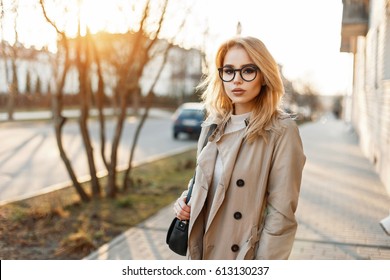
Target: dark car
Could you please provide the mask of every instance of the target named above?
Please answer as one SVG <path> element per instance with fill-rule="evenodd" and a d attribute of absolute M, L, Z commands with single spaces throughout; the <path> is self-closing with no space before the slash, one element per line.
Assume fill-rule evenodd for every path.
<path fill-rule="evenodd" d="M 190 103 L 185 103 L 180 106 L 176 111 L 173 116 L 173 136 L 176 140 L 178 138 L 180 133 L 184 133 L 197 138 L 199 137 L 201 130 L 201 125 L 204 120 L 205 116 L 205 112 L 203 104 L 194 102 L 188 102 Z"/>

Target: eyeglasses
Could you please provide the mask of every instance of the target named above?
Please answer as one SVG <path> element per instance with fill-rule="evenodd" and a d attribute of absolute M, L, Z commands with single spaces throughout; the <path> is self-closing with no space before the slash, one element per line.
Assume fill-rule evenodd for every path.
<path fill-rule="evenodd" d="M 247 82 L 253 81 L 256 77 L 257 76 L 257 72 L 261 70 L 255 65 L 248 65 L 238 69 L 234 69 L 234 68 L 230 66 L 226 66 L 219 68 L 218 69 L 219 73 L 219 77 L 225 82 L 231 82 L 235 77 L 237 71 L 239 71 L 242 79 Z"/>

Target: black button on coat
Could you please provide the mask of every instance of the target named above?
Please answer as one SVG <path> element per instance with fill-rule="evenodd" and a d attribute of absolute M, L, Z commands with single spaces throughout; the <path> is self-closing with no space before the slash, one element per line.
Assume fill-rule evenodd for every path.
<path fill-rule="evenodd" d="M 236 181 L 236 185 L 239 187 L 243 187 L 245 185 L 245 181 L 243 179 L 239 179 Z"/>
<path fill-rule="evenodd" d="M 235 212 L 234 214 L 234 218 L 237 220 L 241 219 L 242 218 L 242 214 L 239 212 Z"/>
<path fill-rule="evenodd" d="M 233 244 L 235 245 L 232 245 L 231 249 L 234 253 L 235 252 L 239 251 L 239 246 L 237 244 Z"/>

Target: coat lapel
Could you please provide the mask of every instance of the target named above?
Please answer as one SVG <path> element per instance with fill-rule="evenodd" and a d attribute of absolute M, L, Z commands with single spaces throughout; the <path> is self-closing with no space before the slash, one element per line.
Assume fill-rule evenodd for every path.
<path fill-rule="evenodd" d="M 191 215 L 190 224 L 190 230 L 198 217 L 203 208 L 208 192 L 209 187 L 211 183 L 213 174 L 214 168 L 217 152 L 217 145 L 213 142 L 209 142 L 203 149 L 200 153 L 197 159 L 197 169 L 202 172 L 197 172 L 196 182 L 194 188 L 190 203 L 192 211 Z M 191 229 L 189 233 L 191 234 Z"/>
<path fill-rule="evenodd" d="M 216 141 L 216 146 L 221 157 L 223 168 L 223 173 L 216 191 L 210 212 L 208 220 L 206 227 L 206 233 L 225 198 L 225 195 L 228 188 L 236 160 L 244 137 L 245 129 L 243 129 L 238 131 L 224 135 Z M 211 177 L 213 173 L 213 169 L 211 173 Z"/>
<path fill-rule="evenodd" d="M 217 147 L 215 143 L 216 142 L 209 142 L 201 152 L 198 157 L 198 161 L 197 163 L 199 168 L 200 168 L 203 175 L 204 176 L 207 183 L 204 187 L 208 190 L 212 180 L 214 169 L 217 153 Z"/>

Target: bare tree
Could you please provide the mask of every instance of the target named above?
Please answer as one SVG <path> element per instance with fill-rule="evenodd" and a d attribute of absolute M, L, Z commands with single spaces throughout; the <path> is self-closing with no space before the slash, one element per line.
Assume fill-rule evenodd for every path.
<path fill-rule="evenodd" d="M 116 184 L 117 170 L 116 172 L 117 160 L 117 152 L 120 140 L 122 134 L 124 121 L 126 116 L 127 102 L 130 93 L 138 91 L 139 81 L 145 66 L 149 58 L 149 52 L 157 40 L 161 28 L 165 13 L 168 4 L 168 0 L 163 1 L 161 12 L 159 15 L 158 27 L 152 39 L 146 38 L 145 36 L 146 22 L 150 16 L 151 2 L 148 0 L 145 6 L 139 29 L 135 35 L 132 49 L 127 59 L 127 63 L 122 66 L 119 76 L 118 88 L 120 100 L 120 112 L 117 119 L 116 128 L 112 146 L 110 162 L 108 171 L 107 190 L 107 194 L 111 197 L 115 197 L 118 190 Z"/>
<path fill-rule="evenodd" d="M 93 148 L 89 134 L 87 122 L 89 114 L 91 95 L 90 79 L 89 75 L 91 63 L 90 62 L 90 51 L 89 42 L 90 38 L 88 29 L 87 31 L 87 36 L 81 38 L 80 29 L 80 18 L 79 18 L 77 42 L 76 47 L 76 64 L 79 76 L 79 86 L 80 108 L 81 113 L 80 115 L 79 122 L 81 134 L 86 152 L 88 164 L 90 172 L 91 180 L 92 193 L 94 197 L 100 197 L 101 193 L 101 190 L 98 178 L 97 177 L 97 172 L 93 152 Z"/>
<path fill-rule="evenodd" d="M 60 154 L 61 158 L 63 161 L 74 186 L 82 201 L 86 202 L 90 200 L 89 196 L 82 187 L 78 180 L 68 156 L 64 148 L 62 137 L 62 130 L 65 123 L 66 119 L 62 114 L 63 104 L 63 92 L 65 84 L 67 74 L 71 64 L 69 56 L 69 41 L 64 31 L 61 31 L 56 25 L 48 16 L 45 9 L 44 0 L 40 0 L 40 5 L 42 9 L 43 14 L 46 19 L 55 29 L 59 38 L 60 46 L 63 50 L 62 52 L 58 52 L 58 61 L 63 60 L 63 69 L 61 73 L 58 73 L 56 83 L 56 89 L 53 95 L 52 105 L 53 117 L 53 123 L 54 121 L 56 139 Z M 62 53 L 64 57 L 60 57 Z M 59 66 L 60 62 L 56 65 Z"/>
<path fill-rule="evenodd" d="M 319 95 L 318 92 L 310 81 L 304 80 L 297 80 L 298 84 L 294 85 L 291 90 L 289 98 L 290 98 L 290 103 L 295 104 L 299 112 L 294 112 L 298 114 L 298 120 L 308 120 L 312 119 L 323 110 L 321 102 L 319 99 Z"/>
<path fill-rule="evenodd" d="M 146 120 L 148 116 L 150 108 L 151 108 L 154 95 L 154 89 L 159 79 L 165 65 L 168 57 L 168 53 L 172 46 L 170 43 L 166 48 L 166 49 L 163 55 L 163 60 L 158 71 L 156 76 L 147 94 L 146 99 L 146 103 L 145 110 L 141 118 L 137 127 L 134 135 L 129 157 L 128 166 L 125 172 L 123 180 L 123 188 L 125 189 L 129 188 L 130 179 L 130 175 L 132 170 L 132 164 L 135 151 L 141 131 Z"/>
<path fill-rule="evenodd" d="M 39 76 L 37 76 L 35 86 L 33 90 L 34 95 L 39 99 L 41 96 L 42 98 L 42 87 L 41 80 Z"/>
<path fill-rule="evenodd" d="M 29 71 L 27 71 L 26 74 L 26 86 L 25 91 L 26 95 L 30 97 L 31 99 L 32 92 L 31 79 L 31 75 Z"/>
<path fill-rule="evenodd" d="M 94 40 L 89 36 L 93 55 L 96 63 L 97 68 L 98 84 L 96 96 L 96 102 L 98 110 L 99 125 L 100 151 L 102 160 L 107 170 L 109 166 L 105 153 L 106 140 L 105 133 L 105 127 L 104 104 L 105 98 L 104 87 L 105 85 L 103 76 L 103 72 L 101 64 L 101 59 Z"/>
<path fill-rule="evenodd" d="M 5 63 L 6 80 L 9 84 L 9 92 L 7 106 L 8 120 L 12 121 L 14 118 L 14 114 L 17 96 L 18 96 L 18 85 L 17 66 L 16 62 L 18 55 L 18 50 L 19 44 L 17 24 L 18 16 L 19 16 L 17 6 L 18 8 L 18 1 L 12 1 L 10 11 L 11 14 L 13 14 L 13 28 L 15 40 L 13 45 L 7 44 L 7 46 L 4 50 L 4 57 L 6 58 Z M 7 70 L 8 66 L 7 60 L 9 60 L 11 65 L 10 66 L 12 75 L 11 77 L 11 81 L 9 81 L 8 72 Z M 4 4 L 2 0 L 1 4 L 2 8 L 2 21 L 4 20 L 5 16 Z M 3 23 L 2 34 L 2 38 L 4 38 L 4 24 Z M 2 39 L 2 46 L 5 47 L 5 43 Z"/>
<path fill-rule="evenodd" d="M 6 51 L 5 53 L 6 45 L 4 38 L 4 31 L 5 27 L 4 26 L 5 10 L 3 0 L 0 0 L 0 5 L 1 9 L 0 14 L 0 29 L 1 33 L 0 34 L 1 38 L 0 43 L 0 55 L 4 58 L 6 57 Z M 8 74 L 6 70 L 6 60 L 4 59 L 3 60 L 5 72 L 5 81 L 8 81 Z"/>
<path fill-rule="evenodd" d="M 168 59 L 169 52 L 174 44 L 168 43 L 164 50 L 162 54 L 163 60 L 153 82 L 150 87 L 146 96 L 146 101 L 145 110 L 139 122 L 134 135 L 129 157 L 128 166 L 125 172 L 123 179 L 123 188 L 125 189 L 129 188 L 129 184 L 131 184 L 130 176 L 132 169 L 132 164 L 135 151 L 141 131 L 146 120 L 148 116 L 152 103 L 154 96 L 154 90 L 157 83 L 158 82 L 164 68 Z M 156 33 L 158 34 L 163 24 L 165 14 L 168 2 L 164 7 L 164 12 L 161 16 L 159 23 L 159 28 Z M 183 32 L 186 21 L 186 18 L 184 17 L 178 29 L 176 34 Z M 154 39 L 149 46 L 149 51 L 145 53 L 145 60 L 149 60 L 152 55 L 150 54 L 150 50 L 155 42 Z M 188 7 L 183 14 L 188 15 L 190 11 L 190 7 Z M 178 63 L 183 67 L 182 63 L 183 59 L 181 56 L 182 61 Z M 157 55 L 160 53 L 156 50 L 155 55 Z M 184 72 L 186 70 L 183 68 L 179 69 Z"/>
<path fill-rule="evenodd" d="M 153 57 L 154 48 L 160 40 L 159 35 L 163 25 L 169 0 L 162 0 L 158 3 L 147 0 L 140 17 L 138 30 L 131 29 L 120 38 L 128 37 L 126 42 L 120 41 L 119 49 L 116 39 L 110 40 L 104 45 L 99 44 L 88 31 L 85 37 L 81 37 L 80 26 L 77 38 L 72 46 L 75 54 L 75 67 L 78 73 L 79 81 L 80 113 L 79 124 L 88 161 L 92 185 L 92 194 L 99 197 L 101 192 L 94 161 L 93 148 L 88 131 L 87 121 L 89 117 L 89 110 L 91 106 L 91 100 L 95 100 L 98 107 L 100 128 L 100 153 L 108 173 L 105 194 L 110 197 L 115 197 L 119 189 L 117 183 L 118 150 L 130 99 L 137 100 L 140 90 L 140 81 L 145 66 Z M 66 74 L 72 61 L 69 57 L 69 40 L 64 31 L 60 30 L 53 20 L 47 16 L 43 0 L 39 0 L 46 19 L 56 30 L 58 35 L 61 39 L 61 50 L 64 61 L 64 65 L 55 100 L 53 104 L 58 144 L 61 151 L 61 155 L 71 175 L 74 186 L 79 184 L 74 174 L 72 167 L 67 157 L 61 141 L 61 129 L 65 120 L 62 116 L 62 97 Z M 106 68 L 115 67 L 115 77 L 110 77 L 116 81 L 115 90 L 111 102 L 115 108 L 115 129 L 110 152 L 106 157 L 105 117 L 103 111 L 106 98 L 105 87 L 105 76 L 110 70 Z M 152 100 L 154 87 L 161 74 L 161 70 L 152 82 L 152 86 L 146 98 L 147 104 L 137 128 L 130 154 L 128 174 L 130 173 L 134 152 L 141 129 L 148 115 Z M 93 75 L 97 76 L 98 85 L 96 94 L 91 91 L 91 80 Z M 172 44 L 170 42 L 166 47 L 163 55 L 165 64 L 167 54 Z M 83 200 L 90 199 L 81 187 L 77 187 L 80 193 L 86 194 Z M 123 189 L 127 188 L 125 183 Z"/>

